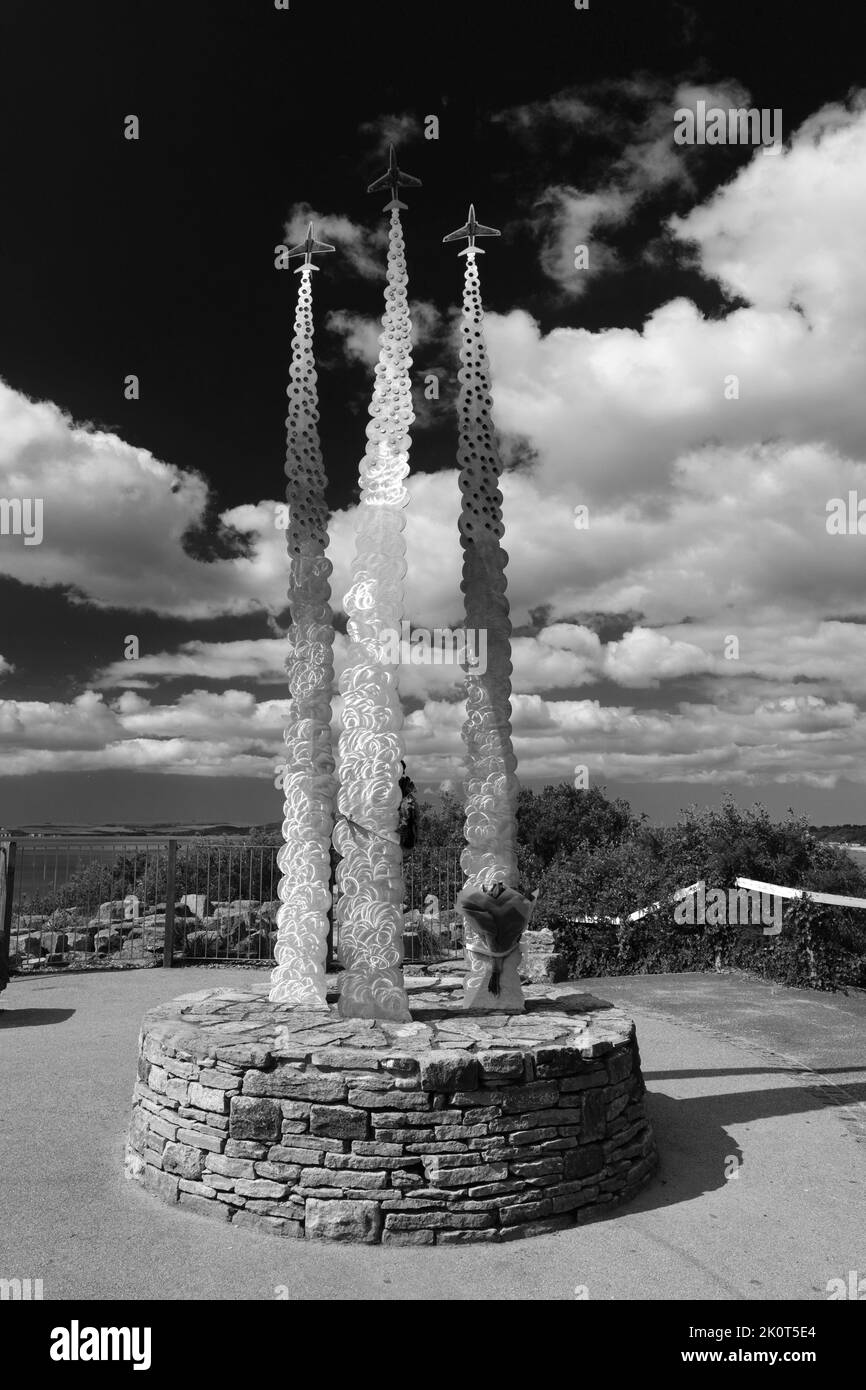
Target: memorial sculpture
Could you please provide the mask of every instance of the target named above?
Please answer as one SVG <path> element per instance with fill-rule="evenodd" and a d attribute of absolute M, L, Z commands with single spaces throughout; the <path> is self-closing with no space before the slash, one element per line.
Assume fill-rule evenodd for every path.
<path fill-rule="evenodd" d="M 511 624 L 505 572 L 509 558 L 503 547 L 502 496 L 498 486 L 502 468 L 492 421 L 491 387 L 477 257 L 485 253 L 475 244 L 478 236 L 499 237 L 498 230 L 478 223 L 472 206 L 465 226 L 445 238 L 446 242 L 466 241 L 461 337 L 458 458 L 462 499 L 459 526 L 464 559 L 462 584 L 466 629 L 487 631 L 487 666 L 483 673 L 467 668 L 466 689 L 467 712 L 462 732 L 466 750 L 466 847 L 460 861 L 467 879 L 464 897 L 468 973 L 464 1000 L 474 1010 L 523 1010 L 523 998 L 516 957 L 519 938 L 530 920 L 535 900 L 517 891 L 516 813 L 518 790 L 511 727 Z M 509 908 L 506 990 L 502 991 L 491 931 L 507 903 Z M 516 932 L 519 900 L 524 925 Z M 496 891 L 495 899 L 480 896 L 486 888 Z"/>
<path fill-rule="evenodd" d="M 392 146 L 388 171 L 368 191 L 390 191 L 386 302 L 365 453 L 362 463 L 352 587 L 344 599 L 350 645 L 340 685 L 344 705 L 337 760 L 333 751 L 330 720 L 334 670 L 325 478 L 319 441 L 312 312 L 313 256 L 334 250 L 313 238 L 313 227 L 289 256 L 303 255 L 290 377 L 287 457 L 292 650 L 289 662 L 290 713 L 285 735 L 287 757 L 276 968 L 272 977 L 271 1001 L 319 1009 L 327 1008 L 325 967 L 331 887 L 331 841 L 339 857 L 338 870 L 342 1016 L 408 1021 L 410 1017 L 402 973 L 403 885 L 399 824 L 403 743 L 398 664 L 388 639 L 404 622 L 405 526 L 412 408 L 410 319 L 400 189 L 421 184 L 400 169 Z M 466 877 L 467 1006 L 502 1011 L 524 1007 L 515 957 L 520 933 L 509 944 L 504 968 L 488 929 L 479 926 L 477 892 L 496 891 L 498 904 L 520 901 L 525 928 L 535 901 L 517 890 L 516 837 L 517 778 L 511 731 L 511 634 L 499 479 L 502 471 L 491 416 L 491 389 L 477 258 L 479 237 L 499 237 L 498 230 L 478 223 L 473 205 L 466 225 L 443 240 L 467 242 L 461 329 L 458 463 L 465 628 L 486 633 L 487 661 L 483 671 L 466 664 L 466 848 L 460 860 Z"/>
<path fill-rule="evenodd" d="M 335 664 L 324 472 L 319 444 L 312 311 L 313 257 L 333 250 L 309 234 L 292 255 L 302 255 L 289 394 L 287 475 L 292 637 L 278 937 L 272 982 L 238 990 L 212 988 L 173 1000 L 148 1013 L 143 1023 L 125 1164 L 128 1175 L 171 1206 L 256 1234 L 421 1246 L 500 1242 L 572 1227 L 630 1197 L 649 1179 L 657 1162 L 633 1022 L 615 1008 L 568 985 L 534 984 L 525 1001 L 518 972 L 521 939 L 536 901 L 518 885 L 515 838 L 516 766 L 511 737 L 511 637 L 499 479 L 502 467 L 494 437 L 475 238 L 497 234 L 474 218 L 447 240 L 467 240 L 459 401 L 460 522 L 466 626 L 489 634 L 485 671 L 467 661 L 465 887 L 460 897 L 469 969 L 465 988 L 448 976 L 403 979 L 403 888 L 401 828 L 402 715 L 392 633 L 402 626 L 406 552 L 404 533 L 412 408 L 410 324 L 399 190 L 418 183 L 402 173 L 392 151 L 387 174 L 372 187 L 390 190 L 386 305 L 361 483 L 351 587 L 345 599 L 349 637 L 338 759 L 330 732 Z M 337 1007 L 328 998 L 325 971 L 332 845 L 339 851 L 341 991 Z M 439 900 L 428 894 L 423 921 L 440 922 Z M 402 841 L 410 841 L 404 804 Z"/>
<path fill-rule="evenodd" d="M 333 252 L 334 247 L 315 241 L 311 224 L 305 241 L 290 251 L 291 256 L 303 255 L 292 345 L 287 426 L 287 477 L 289 577 L 288 599 L 292 623 L 292 648 L 288 663 L 291 704 L 285 735 L 287 763 L 283 780 L 284 796 L 283 842 L 277 858 L 281 876 L 271 1001 L 312 1008 L 327 1009 L 325 968 L 330 904 L 330 849 L 337 787 L 331 729 L 334 627 L 330 606 L 332 565 L 325 555 L 328 542 L 328 511 L 325 498 L 326 479 L 319 442 L 317 384 L 313 350 L 312 284 L 313 256 Z"/>

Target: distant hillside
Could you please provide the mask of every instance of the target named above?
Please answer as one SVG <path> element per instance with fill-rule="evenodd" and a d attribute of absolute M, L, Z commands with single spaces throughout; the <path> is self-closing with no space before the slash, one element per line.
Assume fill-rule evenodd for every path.
<path fill-rule="evenodd" d="M 812 831 L 819 839 L 839 843 L 846 843 L 866 845 L 866 824 L 845 824 L 843 825 L 821 826 L 811 826 Z"/>
<path fill-rule="evenodd" d="M 22 825 L 4 830 L 6 834 L 13 837 L 99 837 L 119 839 L 156 837 L 165 838 L 196 836 L 211 838 L 241 838 L 247 836 L 252 829 L 257 835 L 265 833 L 280 833 L 281 822 L 275 822 L 260 826 L 241 825 L 225 823 L 200 823 L 152 822 L 90 825 L 51 823 Z"/>

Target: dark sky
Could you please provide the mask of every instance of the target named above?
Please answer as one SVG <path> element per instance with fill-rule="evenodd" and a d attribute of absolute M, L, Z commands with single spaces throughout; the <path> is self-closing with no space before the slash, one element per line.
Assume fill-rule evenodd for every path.
<path fill-rule="evenodd" d="M 486 306 L 505 311 L 518 300 L 543 326 L 635 326 L 674 293 L 688 294 L 709 314 L 719 308 L 719 291 L 678 265 L 599 278 L 582 299 L 566 306 L 540 268 L 526 220 L 552 175 L 579 185 L 610 153 L 602 137 L 551 134 L 550 147 L 518 145 L 491 117 L 497 112 L 569 88 L 625 79 L 639 72 L 712 80 L 736 77 L 760 105 L 783 106 L 787 129 L 862 79 L 861 49 L 835 8 L 596 0 L 582 13 L 568 0 L 350 4 L 292 0 L 288 13 L 263 0 L 50 4 L 5 0 L 0 25 L 0 133 L 5 209 L 0 220 L 0 376 L 25 395 L 57 402 L 77 420 L 111 430 L 181 468 L 201 471 L 213 488 L 214 510 L 280 494 L 284 455 L 284 394 L 295 279 L 274 269 L 273 252 L 291 207 L 300 201 L 371 224 L 381 217 L 381 201 L 363 190 L 382 169 L 374 132 L 388 113 L 438 114 L 441 138 L 405 145 L 400 162 L 425 182 L 406 214 L 412 294 L 447 311 L 459 298 L 459 268 L 440 238 L 463 220 L 470 198 L 482 219 L 505 229 L 505 240 L 484 266 Z M 60 590 L 37 590 L 4 578 L 0 580 L 0 650 L 18 667 L 17 698 L 70 698 L 93 667 L 116 658 L 119 635 L 135 629 L 145 644 L 157 621 L 70 605 Z M 322 435 L 333 506 L 345 506 L 354 495 L 370 381 L 364 367 L 345 363 L 337 340 L 320 331 Z M 316 279 L 318 323 L 332 308 L 379 314 L 382 285 L 360 279 L 335 255 Z M 443 409 L 441 423 L 419 434 L 413 447 L 413 468 L 454 466 L 453 416 Z M 219 620 L 219 638 L 267 633 L 263 622 Z M 187 625 L 161 618 L 160 645 L 190 638 Z M 123 378 L 132 371 L 141 377 L 141 400 L 124 401 Z M 140 141 L 123 139 L 124 116 L 140 117 Z M 621 235 L 638 243 L 646 231 L 639 214 Z M 201 536 L 188 542 L 203 556 L 219 541 Z M 732 174 L 746 152 L 724 151 Z"/>

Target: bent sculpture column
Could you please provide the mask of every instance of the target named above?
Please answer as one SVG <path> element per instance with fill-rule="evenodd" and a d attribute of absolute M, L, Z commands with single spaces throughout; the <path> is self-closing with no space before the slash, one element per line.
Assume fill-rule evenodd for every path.
<path fill-rule="evenodd" d="M 463 306 L 459 411 L 459 483 L 462 493 L 460 536 L 464 556 L 462 585 L 466 628 L 487 631 L 487 668 L 485 673 L 468 671 L 466 686 L 467 712 L 462 734 L 467 749 L 465 849 L 461 858 L 467 889 L 490 887 L 499 882 L 512 889 L 517 886 L 516 813 L 518 790 L 511 726 L 511 626 L 505 572 L 509 558 L 503 547 L 502 495 L 497 487 L 502 467 L 495 440 L 491 414 L 491 389 L 476 252 L 471 242 L 466 254 Z M 468 917 L 464 917 L 468 973 L 464 999 L 475 1008 L 522 1009 L 523 996 L 518 973 L 519 951 L 502 964 L 502 990 L 494 997 L 488 989 L 495 966 L 477 936 Z"/>
<path fill-rule="evenodd" d="M 410 1020 L 402 970 L 403 893 L 402 854 L 397 831 L 400 798 L 399 781 L 403 751 L 403 717 L 399 694 L 399 668 L 389 657 L 393 633 L 401 632 L 406 568 L 405 511 L 409 498 L 404 482 L 409 471 L 410 427 L 414 419 L 411 397 L 411 335 L 404 242 L 398 206 L 391 207 L 385 311 L 365 455 L 360 467 L 361 499 L 356 526 L 356 552 L 352 567 L 353 585 L 344 600 L 350 646 L 340 688 L 344 699 L 339 749 L 340 775 L 339 812 L 333 843 L 342 858 L 338 866 L 339 955 L 343 967 L 339 1012 L 345 1017 Z"/>
<path fill-rule="evenodd" d="M 334 680 L 334 630 L 330 605 L 332 564 L 326 557 L 328 513 L 325 498 L 325 476 L 319 443 L 317 381 L 313 355 L 312 270 L 309 253 L 301 270 L 288 394 L 286 493 L 289 506 L 288 546 L 290 559 L 289 601 L 292 623 L 292 648 L 288 661 L 291 702 L 285 737 L 287 761 L 282 845 L 277 858 L 281 873 L 275 954 L 277 965 L 272 974 L 271 1002 L 327 1009 L 325 968 L 330 904 L 330 848 L 336 793 L 335 763 L 331 732 L 331 705 Z"/>

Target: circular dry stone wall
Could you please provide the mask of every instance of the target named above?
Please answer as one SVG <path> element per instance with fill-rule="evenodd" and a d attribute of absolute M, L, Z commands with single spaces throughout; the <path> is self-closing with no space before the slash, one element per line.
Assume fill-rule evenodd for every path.
<path fill-rule="evenodd" d="M 340 1019 L 337 1012 L 307 1012 L 269 1003 L 267 983 L 244 990 L 215 988 L 181 997 L 145 1015 L 126 1159 L 127 1173 L 168 1204 L 239 1227 L 291 1237 L 408 1245 L 506 1241 L 583 1223 L 633 1195 L 655 1170 L 656 1149 L 643 1104 L 644 1089 L 634 1025 L 622 1012 L 571 985 L 529 986 L 525 1015 L 470 1015 L 462 1011 L 458 981 L 407 979 L 413 1020 L 409 1025 Z"/>

